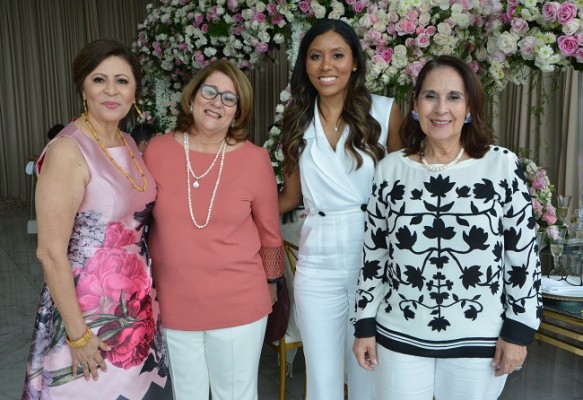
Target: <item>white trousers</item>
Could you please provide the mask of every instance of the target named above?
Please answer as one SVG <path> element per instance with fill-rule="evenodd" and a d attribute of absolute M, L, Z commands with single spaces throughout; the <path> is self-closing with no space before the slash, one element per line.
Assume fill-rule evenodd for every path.
<path fill-rule="evenodd" d="M 373 374 L 361 368 L 358 364 L 352 352 L 352 347 L 354 340 L 354 329 L 349 320 L 353 314 L 357 281 L 359 271 L 329 270 L 305 268 L 297 270 L 294 282 L 295 298 L 306 363 L 307 381 L 307 400 L 344 400 L 345 372 L 347 376 L 349 400 L 373 400 Z"/>
<path fill-rule="evenodd" d="M 175 400 L 200 400 L 209 399 L 209 388 L 214 400 L 258 400 L 257 386 L 259 361 L 267 322 L 267 316 L 257 321 L 246 325 L 228 328 L 204 331 L 185 331 L 165 329 L 172 382 Z"/>
<path fill-rule="evenodd" d="M 444 359 L 428 358 L 408 355 L 392 351 L 378 345 L 377 350 L 378 364 L 375 368 L 375 392 L 377 400 L 442 400 L 497 400 L 505 385 L 507 375 L 495 377 L 491 358 L 462 358 Z"/>

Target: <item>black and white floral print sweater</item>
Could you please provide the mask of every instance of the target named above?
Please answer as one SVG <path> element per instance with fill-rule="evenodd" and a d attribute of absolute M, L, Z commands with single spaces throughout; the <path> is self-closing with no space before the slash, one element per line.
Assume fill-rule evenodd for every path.
<path fill-rule="evenodd" d="M 508 342 L 526 345 L 532 341 L 542 314 L 542 303 L 540 293 L 540 265 L 536 249 L 535 226 L 530 196 L 516 155 L 502 147 L 492 146 L 483 158 L 462 161 L 441 172 L 433 172 L 399 152 L 391 153 L 379 163 L 367 209 L 363 262 L 357 289 L 355 335 L 359 337 L 376 337 L 377 343 L 388 349 L 407 354 L 436 358 L 469 357 L 488 358 L 494 355 L 496 341 L 500 336 Z"/>

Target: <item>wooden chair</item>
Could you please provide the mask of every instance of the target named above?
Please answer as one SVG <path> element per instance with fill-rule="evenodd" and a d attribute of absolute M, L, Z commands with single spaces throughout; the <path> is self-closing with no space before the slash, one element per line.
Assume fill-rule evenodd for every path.
<path fill-rule="evenodd" d="M 286 394 L 286 351 L 293 349 L 297 349 L 303 346 L 302 341 L 286 342 L 285 334 L 277 343 L 268 343 L 269 346 L 278 352 L 279 356 L 279 377 L 280 381 L 279 400 L 285 400 Z M 284 240 L 284 250 L 292 272 L 295 276 L 295 269 L 298 256 L 298 246 Z M 304 384 L 304 400 L 306 399 L 306 387 Z"/>

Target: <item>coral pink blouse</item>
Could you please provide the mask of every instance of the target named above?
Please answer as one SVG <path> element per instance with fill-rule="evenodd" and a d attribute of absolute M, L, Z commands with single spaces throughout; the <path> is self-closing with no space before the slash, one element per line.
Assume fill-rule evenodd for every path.
<path fill-rule="evenodd" d="M 153 221 L 150 227 L 149 245 L 153 263 L 154 281 L 157 289 L 163 327 L 172 329 L 193 331 L 217 329 L 242 325 L 257 321 L 271 312 L 271 303 L 266 279 L 282 276 L 283 252 L 279 221 L 276 182 L 267 150 L 248 142 L 236 149 L 225 153 L 224 164 L 208 225 L 202 229 L 196 228 L 191 219 L 188 203 L 186 165 L 184 147 L 169 133 L 152 139 L 144 155 L 147 166 L 158 184 L 158 194 L 153 213 Z M 203 225 L 209 211 L 210 200 L 217 179 L 221 156 L 207 175 L 199 180 L 199 188 L 191 188 L 191 202 L 192 210 L 198 224 Z M 215 155 L 190 150 L 189 156 L 192 169 L 199 176 L 210 167 Z"/>

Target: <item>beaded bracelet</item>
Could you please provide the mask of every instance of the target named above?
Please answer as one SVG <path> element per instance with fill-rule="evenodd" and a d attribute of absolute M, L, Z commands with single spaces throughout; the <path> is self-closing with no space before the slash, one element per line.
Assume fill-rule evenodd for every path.
<path fill-rule="evenodd" d="M 93 335 L 90 329 L 87 327 L 85 334 L 80 338 L 76 340 L 72 340 L 67 336 L 66 340 L 69 346 L 75 348 L 81 348 L 85 346 L 89 341 Z"/>

